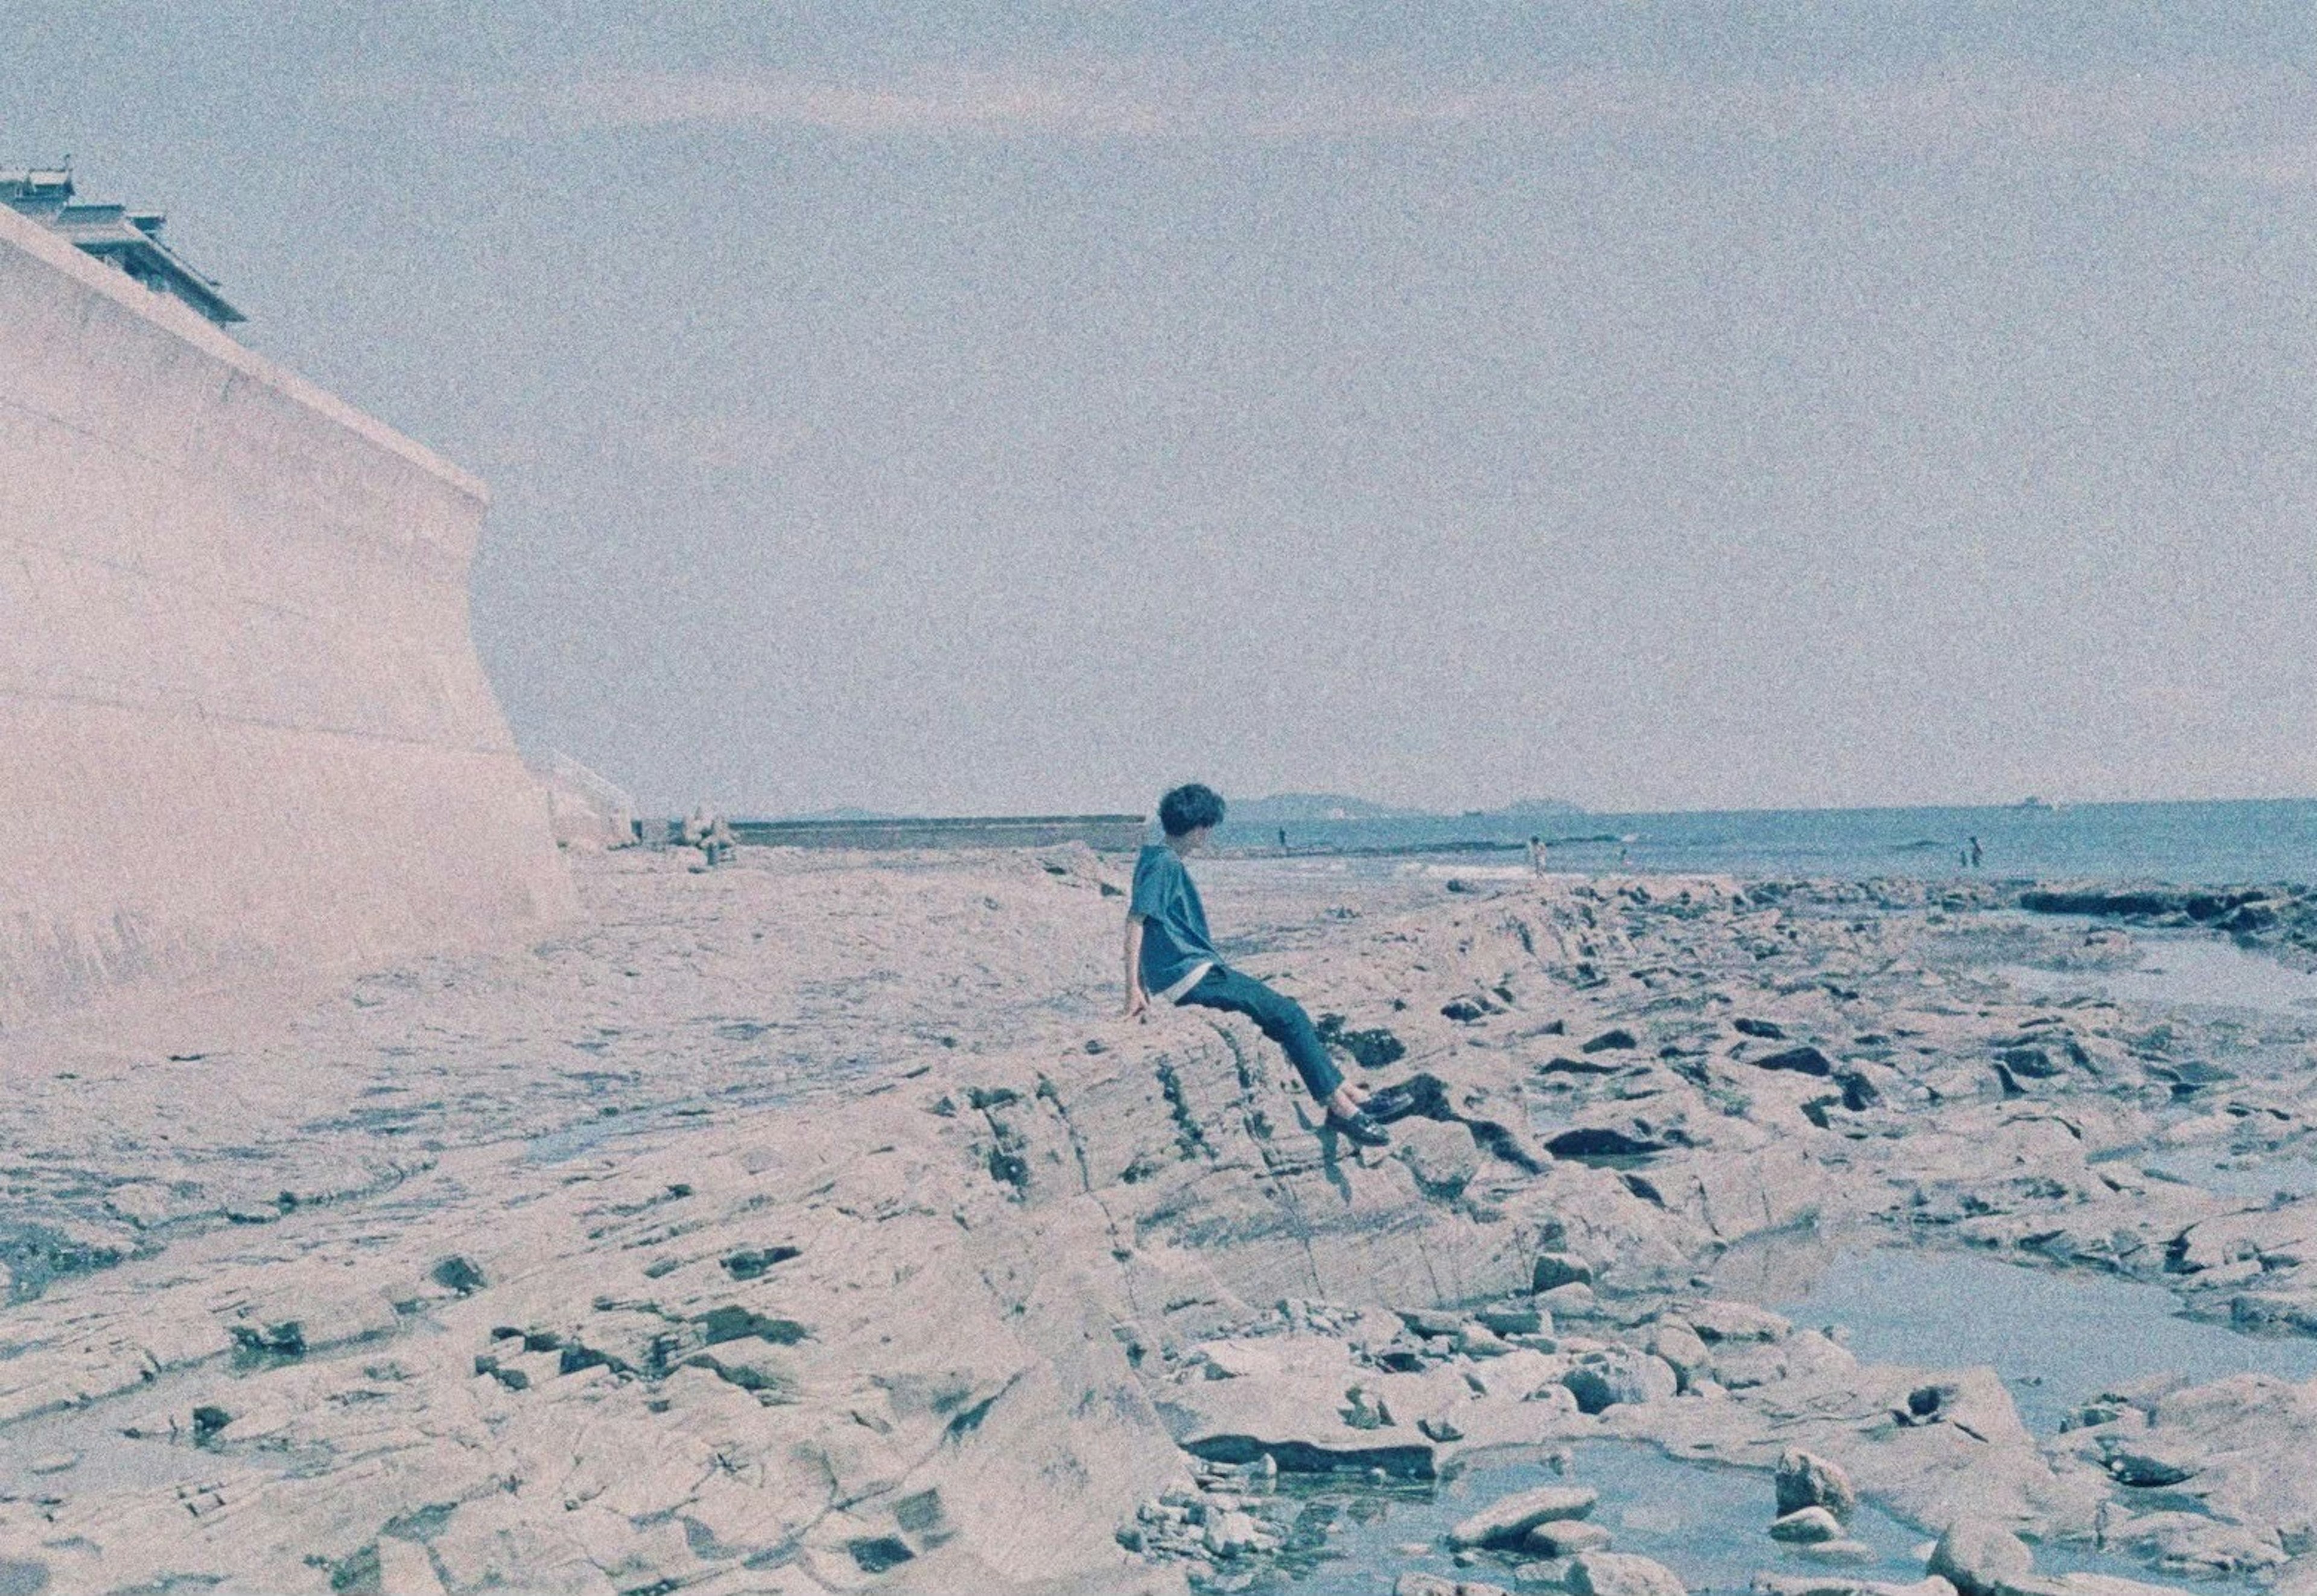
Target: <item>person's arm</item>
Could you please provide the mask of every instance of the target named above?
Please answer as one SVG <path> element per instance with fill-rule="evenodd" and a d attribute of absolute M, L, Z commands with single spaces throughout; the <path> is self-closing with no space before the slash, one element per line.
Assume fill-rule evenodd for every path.
<path fill-rule="evenodd" d="M 1149 999 L 1143 988 L 1140 973 L 1140 963 L 1144 934 L 1144 916 L 1131 912 L 1126 916 L 1123 951 L 1124 979 L 1126 993 L 1124 1013 L 1126 1018 L 1141 1018 L 1147 1012 Z"/>

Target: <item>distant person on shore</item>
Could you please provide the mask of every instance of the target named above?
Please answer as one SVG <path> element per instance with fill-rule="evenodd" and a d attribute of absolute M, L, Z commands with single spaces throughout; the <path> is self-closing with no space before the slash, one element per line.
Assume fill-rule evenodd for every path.
<path fill-rule="evenodd" d="M 1528 856 L 1533 874 L 1541 876 L 1546 874 L 1547 845 L 1541 836 L 1533 835 L 1528 843 Z"/>
<path fill-rule="evenodd" d="M 1982 868 L 1983 856 L 1980 842 L 1974 834 L 1969 839 L 1969 865 L 1974 870 Z"/>
<path fill-rule="evenodd" d="M 1278 829 L 1278 846 L 1280 852 L 1284 855 L 1289 851 L 1288 837 L 1286 829 L 1283 827 Z"/>
<path fill-rule="evenodd" d="M 1201 898 L 1185 864 L 1224 819 L 1225 802 L 1209 787 L 1194 783 L 1172 789 L 1161 798 L 1158 813 L 1166 841 L 1143 847 L 1138 858 L 1124 927 L 1125 1016 L 1143 1018 L 1153 999 L 1243 1014 L 1282 1047 L 1314 1099 L 1323 1106 L 1328 1125 L 1360 1146 L 1388 1143 L 1389 1134 L 1365 1112 L 1359 1089 L 1345 1081 L 1302 1006 L 1267 985 L 1225 964 L 1212 946 Z"/>

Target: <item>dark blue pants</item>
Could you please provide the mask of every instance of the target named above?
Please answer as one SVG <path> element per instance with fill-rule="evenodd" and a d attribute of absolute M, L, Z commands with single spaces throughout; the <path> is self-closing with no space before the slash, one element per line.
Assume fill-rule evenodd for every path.
<path fill-rule="evenodd" d="M 1259 981 L 1218 964 L 1179 1001 L 1240 1014 L 1251 1018 L 1265 1034 L 1281 1045 L 1314 1098 L 1323 1103 L 1343 1084 L 1343 1076 L 1334 1064 L 1303 1007 Z"/>

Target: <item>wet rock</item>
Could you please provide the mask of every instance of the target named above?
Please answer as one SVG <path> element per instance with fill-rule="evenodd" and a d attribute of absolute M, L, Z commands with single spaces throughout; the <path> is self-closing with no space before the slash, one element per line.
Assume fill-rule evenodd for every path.
<path fill-rule="evenodd" d="M 1524 1549 L 1543 1558 L 1569 1558 L 1583 1553 L 1607 1550 L 1613 1539 L 1610 1530 L 1600 1525 L 1584 1520 L 1562 1519 L 1538 1524 L 1528 1531 L 1522 1543 Z"/>
<path fill-rule="evenodd" d="M 1544 1140 L 1545 1150 L 1556 1158 L 1580 1161 L 1590 1159 L 1624 1158 L 1668 1151 L 1677 1143 L 1637 1116 L 1622 1116 L 1622 1123 L 1573 1126 Z"/>
<path fill-rule="evenodd" d="M 1574 1557 L 1566 1583 L 1572 1596 L 1687 1596 L 1686 1588 L 1674 1572 L 1650 1558 L 1627 1554 L 1592 1552 Z"/>
<path fill-rule="evenodd" d="M 1962 1596 L 2004 1596 L 2005 1587 L 2031 1574 L 2034 1561 L 2029 1548 L 2016 1534 L 1990 1520 L 1965 1518 L 1952 1523 L 1937 1540 L 1926 1571 L 1951 1582 Z"/>
<path fill-rule="evenodd" d="M 1808 1505 L 1784 1513 L 1770 1525 L 1769 1533 L 1773 1539 L 1801 1546 L 1837 1540 L 1842 1537 L 1842 1527 L 1833 1513 L 1822 1506 Z"/>
<path fill-rule="evenodd" d="M 1830 1076 L 1834 1068 L 1832 1062 L 1822 1051 L 1812 1045 L 1803 1045 L 1742 1061 L 1755 1067 L 1766 1071 L 1800 1073 L 1818 1077 Z"/>
<path fill-rule="evenodd" d="M 1616 1405 L 1646 1403 L 1670 1398 L 1677 1393 L 1680 1384 L 1671 1366 L 1655 1356 L 1633 1349 L 1619 1347 L 1581 1355 L 1581 1361 L 1564 1375 L 1561 1383 L 1573 1394 L 1581 1412 L 1598 1413 Z"/>
<path fill-rule="evenodd" d="M 1542 1293 L 1572 1283 L 1591 1284 L 1594 1278 L 1593 1265 L 1579 1256 L 1564 1252 L 1548 1252 L 1538 1255 L 1532 1268 L 1532 1292 Z"/>
<path fill-rule="evenodd" d="M 2139 1488 L 2162 1487 L 2178 1484 L 2193 1477 L 2199 1471 L 2196 1462 L 2143 1442 L 2128 1440 L 2105 1444 L 2104 1465 L 2120 1484 Z"/>
<path fill-rule="evenodd" d="M 1323 1043 L 1343 1049 L 1363 1069 L 1381 1069 L 1399 1061 L 1406 1054 L 1406 1045 L 1394 1033 L 1382 1027 L 1349 1030 L 1342 1015 L 1322 1014 L 1315 1027 Z"/>
<path fill-rule="evenodd" d="M 1580 1044 L 1579 1053 L 1590 1054 L 1609 1051 L 1633 1050 L 1638 1047 L 1638 1040 L 1633 1032 L 1618 1027 L 1601 1033 Z"/>
<path fill-rule="evenodd" d="M 1205 1526 L 1203 1540 L 1207 1551 L 1218 1556 L 1230 1559 L 1245 1556 L 1257 1549 L 1259 1540 L 1258 1529 L 1255 1520 L 1244 1511 L 1228 1511 L 1218 1514 L 1211 1514 Z"/>
<path fill-rule="evenodd" d="M 1783 1517 L 1811 1507 L 1822 1508 L 1837 1521 L 1847 1522 L 1856 1507 L 1856 1490 L 1847 1473 L 1838 1465 L 1803 1450 L 1789 1448 L 1780 1456 L 1774 1478 L 1777 1512 Z"/>
<path fill-rule="evenodd" d="M 2013 1046 L 2001 1049 L 1996 1054 L 1998 1067 L 2008 1070 L 2013 1076 L 2048 1080 L 2062 1073 L 2062 1067 L 2045 1048 L 2039 1046 Z"/>
<path fill-rule="evenodd" d="M 1533 1528 L 1550 1521 L 1580 1519 L 1589 1514 L 1598 1499 L 1597 1491 L 1584 1486 L 1546 1485 L 1507 1495 L 1452 1528 L 1446 1540 L 1451 1548 L 1516 1546 Z"/>
<path fill-rule="evenodd" d="M 1757 1018 L 1739 1018 L 1731 1021 L 1733 1028 L 1741 1035 L 1760 1039 L 1783 1040 L 1786 1033 L 1783 1027 L 1775 1022 Z"/>

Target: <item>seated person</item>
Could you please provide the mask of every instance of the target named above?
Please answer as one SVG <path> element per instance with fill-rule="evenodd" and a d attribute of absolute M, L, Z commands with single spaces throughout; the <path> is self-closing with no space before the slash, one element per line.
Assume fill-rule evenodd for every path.
<path fill-rule="evenodd" d="M 1302 1007 L 1259 981 L 1227 966 L 1213 948 L 1199 893 L 1183 861 L 1203 846 L 1226 812 L 1223 800 L 1209 788 L 1194 783 L 1166 793 L 1158 808 L 1165 843 L 1144 846 L 1138 858 L 1125 927 L 1124 960 L 1127 1017 L 1145 1017 L 1152 994 L 1168 1003 L 1194 1005 L 1244 1014 L 1282 1047 L 1315 1099 L 1324 1107 L 1328 1125 L 1361 1146 L 1388 1143 L 1390 1134 L 1364 1111 L 1360 1090 L 1344 1080 Z"/>

